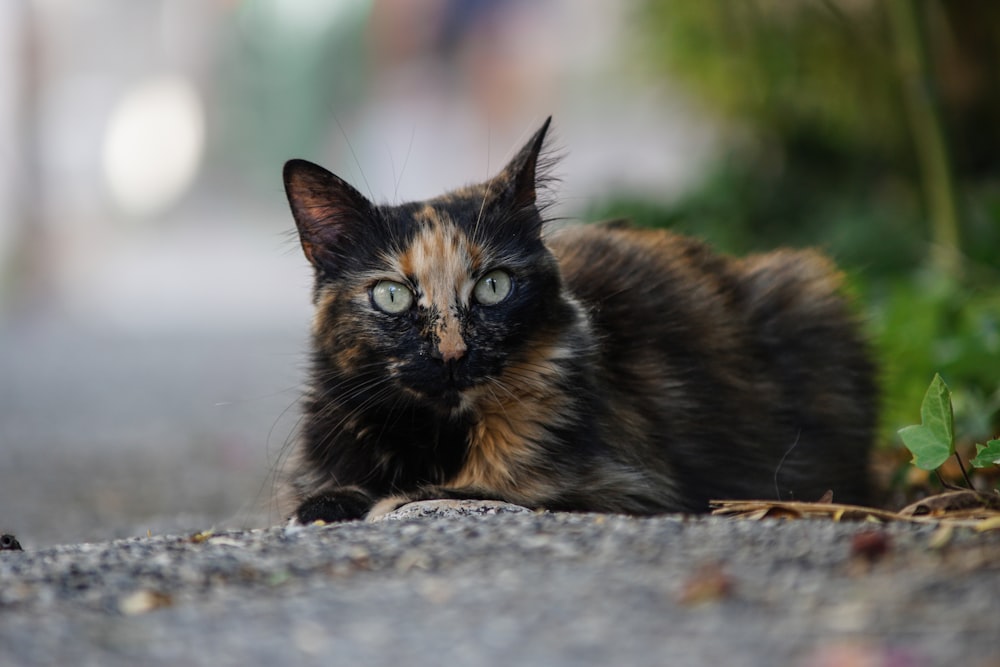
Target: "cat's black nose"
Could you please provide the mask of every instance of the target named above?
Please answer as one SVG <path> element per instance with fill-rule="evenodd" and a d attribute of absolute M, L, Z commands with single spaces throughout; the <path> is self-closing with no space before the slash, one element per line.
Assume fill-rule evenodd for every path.
<path fill-rule="evenodd" d="M 457 359 L 450 361 L 446 361 L 445 366 L 449 379 L 455 382 L 459 380 L 462 373 L 462 366 L 461 359 Z"/>
<path fill-rule="evenodd" d="M 443 360 L 444 377 L 449 384 L 453 385 L 457 384 L 461 374 L 461 359 L 453 359 L 449 360 Z"/>

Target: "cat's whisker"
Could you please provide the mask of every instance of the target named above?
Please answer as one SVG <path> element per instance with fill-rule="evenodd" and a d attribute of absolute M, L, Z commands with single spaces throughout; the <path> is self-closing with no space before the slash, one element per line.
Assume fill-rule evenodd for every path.
<path fill-rule="evenodd" d="M 376 403 L 388 393 L 390 380 L 384 379 L 356 388 L 352 392 L 344 394 L 338 394 L 339 404 L 332 402 L 322 408 L 339 411 L 345 404 L 349 404 L 359 398 L 365 398 L 360 405 L 354 411 L 362 411 L 367 408 Z"/>
<path fill-rule="evenodd" d="M 382 391 L 370 397 L 355 409 L 350 411 L 338 421 L 330 425 L 330 428 L 320 441 L 319 445 L 321 449 L 339 436 L 343 426 L 353 420 L 359 419 L 369 407 L 379 402 L 391 393 L 387 391 Z M 332 410 L 330 414 L 321 414 L 316 415 L 325 417 L 332 416 Z M 328 455 L 333 455 L 333 450 L 326 448 Z"/>
<path fill-rule="evenodd" d="M 334 115 L 333 118 L 347 145 L 353 160 L 358 169 L 360 175 L 365 184 L 369 196 L 373 201 L 375 198 L 374 193 L 365 175 L 362 165 L 345 129 L 336 115 Z"/>
<path fill-rule="evenodd" d="M 414 124 L 411 128 L 411 132 L 404 160 L 398 176 L 395 181 L 394 194 L 394 201 L 399 204 L 399 196 L 398 194 L 400 185 L 411 154 L 416 132 L 416 125 Z"/>
<path fill-rule="evenodd" d="M 511 421 L 507 413 L 505 405 L 503 401 L 495 394 L 490 386 L 487 386 L 486 389 L 490 394 L 494 401 L 494 402 L 504 416 L 508 423 Z M 516 401 L 520 402 L 520 399 L 515 397 Z"/>
<path fill-rule="evenodd" d="M 391 424 L 386 420 L 382 425 L 381 429 L 375 443 L 380 443 L 387 432 L 391 431 L 395 426 L 403 415 L 402 411 L 397 409 L 403 401 L 403 397 L 397 393 L 393 404 L 388 411 L 390 415 L 394 415 L 394 418 Z"/>
<path fill-rule="evenodd" d="M 494 399 L 494 403 L 498 406 L 503 414 L 505 419 L 510 423 L 510 419 L 506 411 L 506 403 L 493 391 L 493 387 L 500 389 L 510 397 L 512 401 L 518 404 L 523 403 L 524 398 L 513 392 L 501 382 L 491 378 L 491 382 L 486 387 L 487 390 Z"/>
<path fill-rule="evenodd" d="M 485 185 L 479 209 L 471 235 L 471 239 L 475 242 L 480 242 L 479 232 L 480 226 L 492 185 L 492 181 L 489 177 L 491 170 L 490 164 L 491 142 L 491 135 L 487 131 L 486 177 L 484 181 Z"/>

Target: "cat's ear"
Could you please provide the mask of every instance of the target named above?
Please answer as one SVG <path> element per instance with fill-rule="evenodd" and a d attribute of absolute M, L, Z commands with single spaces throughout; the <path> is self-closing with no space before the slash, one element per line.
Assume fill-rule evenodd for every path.
<path fill-rule="evenodd" d="M 359 221 L 372 217 L 372 205 L 363 195 L 346 182 L 322 167 L 304 160 L 294 159 L 285 163 L 283 174 L 285 190 L 298 230 L 301 243 L 305 256 L 317 269 L 332 270 L 342 256 L 350 251 L 344 246 L 351 240 L 350 228 Z"/>
<path fill-rule="evenodd" d="M 533 207 L 536 203 L 539 172 L 539 157 L 552 119 L 550 115 L 545 121 L 541 127 L 508 164 L 498 177 L 506 186 L 506 196 L 510 198 L 508 202 L 518 209 L 527 209 Z"/>

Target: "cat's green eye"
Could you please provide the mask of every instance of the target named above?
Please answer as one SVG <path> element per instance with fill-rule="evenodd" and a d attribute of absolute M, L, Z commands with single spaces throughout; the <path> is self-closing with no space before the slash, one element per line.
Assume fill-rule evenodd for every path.
<path fill-rule="evenodd" d="M 477 301 L 481 304 L 489 306 L 497 304 L 504 300 L 510 293 L 512 288 L 512 283 L 510 275 L 502 270 L 493 270 L 482 277 L 474 286 L 473 293 Z"/>
<path fill-rule="evenodd" d="M 372 300 L 379 309 L 387 313 L 394 314 L 401 313 L 409 309 L 413 301 L 413 293 L 405 285 L 389 280 L 382 280 L 377 283 L 372 290 Z"/>

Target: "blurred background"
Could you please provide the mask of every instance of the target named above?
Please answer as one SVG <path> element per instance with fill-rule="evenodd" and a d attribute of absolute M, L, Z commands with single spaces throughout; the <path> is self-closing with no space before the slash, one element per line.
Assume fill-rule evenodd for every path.
<path fill-rule="evenodd" d="M 279 176 L 284 160 L 298 156 L 323 164 L 379 202 L 426 198 L 495 173 L 550 113 L 560 154 L 557 214 L 589 220 L 620 216 L 705 237 L 723 250 L 741 253 L 784 245 L 821 246 L 845 267 L 879 352 L 885 393 L 879 469 L 890 502 L 936 483 L 907 466 L 894 430 L 918 419 L 922 393 L 936 371 L 951 385 L 964 448 L 998 434 L 1000 402 L 1000 7 L 990 0 L 703 0 L 699 2 L 540 0 L 5 0 L 0 7 L 0 526 L 27 546 L 220 526 L 260 526 L 279 520 L 270 503 L 275 473 L 295 430 L 309 320 L 311 274 L 295 239 Z"/>

